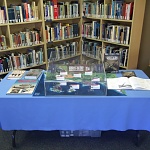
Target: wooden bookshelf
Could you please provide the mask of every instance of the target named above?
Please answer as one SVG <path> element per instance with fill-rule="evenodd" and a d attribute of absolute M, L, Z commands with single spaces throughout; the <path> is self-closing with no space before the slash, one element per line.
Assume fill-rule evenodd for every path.
<path fill-rule="evenodd" d="M 81 19 L 83 23 L 91 21 L 98 21 L 100 24 L 100 38 L 98 39 L 92 38 L 86 37 L 88 38 L 84 38 L 84 40 L 89 40 L 97 42 L 101 42 L 103 49 L 106 45 L 110 44 L 114 46 L 119 46 L 123 47 L 128 48 L 128 56 L 127 65 L 125 66 L 119 66 L 126 69 L 135 69 L 137 68 L 140 45 L 142 30 L 144 15 L 145 10 L 146 0 L 125 0 L 126 3 L 134 2 L 133 14 L 132 19 L 129 20 L 121 19 L 107 18 L 105 8 L 106 10 L 106 6 L 112 4 L 112 1 L 114 0 L 104 0 L 103 3 L 104 8 L 104 12 L 103 16 L 96 17 L 94 16 L 90 16 L 90 15 L 82 17 Z M 130 26 L 130 35 L 129 44 L 125 44 L 116 42 L 107 41 L 103 39 L 102 38 L 102 27 L 101 25 L 105 23 L 109 23 L 122 25 L 126 26 Z M 92 0 L 89 2 L 97 2 L 93 0 Z M 81 1 L 82 4 L 84 0 Z M 104 50 L 105 49 L 101 50 L 104 51 Z"/>
<path fill-rule="evenodd" d="M 80 57 L 79 58 L 81 62 L 85 58 L 83 57 L 88 57 L 88 59 L 94 59 L 96 63 L 98 61 L 100 61 L 96 58 L 90 57 L 82 55 L 82 41 L 87 40 L 91 42 L 96 42 L 101 43 L 102 47 L 102 54 L 104 53 L 104 49 L 103 48 L 107 45 L 111 44 L 111 45 L 123 47 L 128 48 L 128 57 L 127 66 L 121 66 L 122 68 L 129 69 L 136 69 L 137 67 L 139 53 L 140 45 L 142 30 L 143 21 L 145 9 L 146 0 L 125 0 L 126 3 L 134 2 L 133 16 L 131 20 L 120 19 L 106 18 L 106 11 L 104 8 L 104 15 L 103 17 L 89 16 L 83 16 L 83 4 L 84 0 L 74 0 L 78 2 L 79 15 L 74 17 L 65 18 L 49 19 L 45 19 L 44 13 L 45 13 L 43 0 L 34 0 L 35 3 L 38 8 L 38 19 L 36 20 L 31 20 L 29 21 L 12 23 L 8 21 L 9 16 L 8 9 L 12 3 L 17 6 L 17 5 L 21 5 L 22 1 L 23 0 L 16 0 L 12 2 L 12 0 L 1 0 L 0 2 L 0 6 L 5 6 L 6 10 L 6 14 L 7 22 L 3 23 L 0 23 L 0 35 L 4 35 L 6 39 L 6 41 L 7 49 L 1 50 L 0 51 L 0 56 L 2 57 L 8 53 L 16 53 L 14 52 L 20 53 L 24 52 L 28 49 L 33 49 L 38 47 L 42 48 L 43 52 L 43 62 L 44 63 L 40 65 L 44 65 L 46 69 L 48 65 L 48 59 L 47 48 L 49 47 L 56 46 L 61 44 L 65 44 L 64 45 L 68 42 L 78 42 L 78 54 L 73 57 Z M 116 42 L 107 41 L 102 38 L 102 24 L 104 24 L 105 23 L 111 23 L 117 25 L 127 25 L 131 27 L 130 34 L 130 39 L 129 44 L 125 44 Z M 63 25 L 68 24 L 72 25 L 73 24 L 78 24 L 78 35 L 79 36 L 62 39 L 55 40 L 53 41 L 47 42 L 45 28 L 46 25 L 51 27 L 53 23 L 62 23 Z M 24 28 L 28 28 L 31 29 L 36 28 L 40 28 L 41 30 L 40 37 L 41 35 L 41 43 L 38 43 L 34 45 L 16 47 L 12 47 L 12 39 L 11 34 L 16 33 L 23 30 Z M 82 35 L 82 25 L 87 21 L 98 21 L 100 24 L 100 36 L 97 40 L 96 38 L 84 37 Z M 104 6 L 112 3 L 113 0 L 104 0 L 103 2 Z M 61 0 L 63 1 L 58 0 L 58 2 L 71 2 L 71 0 Z M 62 61 L 68 59 L 73 58 L 71 57 L 66 57 L 68 58 L 60 59 L 60 61 Z M 3 74 L 8 73 L 8 71 L 0 73 L 0 75 Z M 32 4 L 33 0 L 29 0 L 29 3 Z M 22 69 L 27 69 L 31 67 L 33 66 L 30 66 L 30 67 L 26 67 Z M 96 0 L 91 0 L 91 2 L 96 2 Z M 33 67 L 35 66 L 34 64 Z"/>
<path fill-rule="evenodd" d="M 17 66 L 17 68 L 11 68 L 6 70 L 0 70 L 0 75 L 2 75 L 6 74 L 13 69 L 27 69 L 35 67 L 46 66 L 47 64 L 47 57 L 45 57 L 46 53 L 46 44 L 44 40 L 44 36 L 43 31 L 45 25 L 44 18 L 44 14 L 42 18 L 43 2 L 42 0 L 34 0 L 36 8 L 33 6 L 31 6 L 33 1 L 29 0 L 28 3 L 31 5 L 27 7 L 29 12 L 29 8 L 33 7 L 34 11 L 33 14 L 36 10 L 36 16 L 34 13 L 31 19 L 31 15 L 27 15 L 29 19 L 24 20 L 24 18 L 21 19 L 21 15 L 22 11 L 21 10 L 25 4 L 23 4 L 22 0 L 14 0 L 16 1 L 8 0 L 1 0 L 0 3 L 0 7 L 5 7 L 4 15 L 3 19 L 5 18 L 6 20 L 0 20 L 0 35 L 1 35 L 5 36 L 6 46 L 5 48 L 0 47 L 1 48 L 0 52 L 0 56 L 1 62 L 3 61 L 4 63 L 4 59 L 8 57 L 11 61 L 12 64 L 12 62 L 14 63 L 14 59 L 16 59 L 15 61 L 19 61 L 20 64 L 21 62 L 20 58 L 27 59 L 26 57 L 33 49 L 35 53 L 39 53 L 36 55 L 41 56 L 42 62 L 38 62 L 36 63 L 23 65 L 22 67 Z M 15 46 L 12 45 L 14 45 L 14 41 L 12 41 L 13 34 L 17 34 L 16 35 L 20 32 L 25 32 L 25 28 L 31 30 L 27 32 L 31 33 L 29 32 L 33 30 L 33 28 L 37 28 L 41 30 L 41 34 L 36 32 L 37 31 L 33 31 L 36 35 L 36 39 L 38 33 L 38 36 L 41 36 L 41 41 L 33 42 L 28 40 L 28 44 L 19 44 Z M 10 21 L 10 15 L 9 8 L 11 8 L 15 11 L 19 8 L 17 7 L 21 7 L 19 13 L 18 17 L 20 17 L 20 18 L 17 22 L 13 21 L 15 22 Z M 26 39 L 31 38 L 29 34 L 24 36 L 27 36 Z M 14 4 L 13 8 L 9 5 Z M 20 40 L 23 36 L 21 38 L 16 40 Z M 24 17 L 23 15 L 22 13 L 22 17 Z M 41 51 L 39 52 L 39 50 L 43 50 Z M 18 62 L 16 62 L 17 64 L 18 66 Z M 16 42 L 19 43 L 18 41 Z M 2 67 L 1 65 L 0 68 Z"/>

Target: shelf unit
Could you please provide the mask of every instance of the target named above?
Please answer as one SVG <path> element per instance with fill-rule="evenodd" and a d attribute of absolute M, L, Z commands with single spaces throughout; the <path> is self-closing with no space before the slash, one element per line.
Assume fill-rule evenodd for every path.
<path fill-rule="evenodd" d="M 64 62 L 66 63 L 71 60 L 78 59 L 81 61 L 82 58 L 81 58 L 81 47 L 82 45 L 81 45 L 81 39 L 82 39 L 80 32 L 81 29 L 80 28 L 81 28 L 81 14 L 79 14 L 80 13 L 80 9 L 81 9 L 80 4 L 81 4 L 79 0 L 74 0 L 74 1 L 71 1 L 71 0 L 57 0 L 58 5 L 60 5 L 60 3 L 63 5 L 64 8 L 63 9 L 66 9 L 69 8 L 70 9 L 70 6 L 69 5 L 72 5 L 72 2 L 74 2 L 75 5 L 75 2 L 78 2 L 79 5 L 77 4 L 78 6 L 76 6 L 77 7 L 77 10 L 79 10 L 79 11 L 76 11 L 76 15 L 74 17 L 71 17 L 69 16 L 70 14 L 68 15 L 68 11 L 66 10 L 66 11 L 63 11 L 63 14 L 60 12 L 60 14 L 59 13 L 57 18 L 54 16 L 54 14 L 52 15 L 53 17 L 49 19 L 46 19 L 46 12 L 44 17 L 45 18 L 45 26 L 47 27 L 48 26 L 48 28 L 50 27 L 50 31 L 51 31 L 51 33 L 55 31 L 52 31 L 54 29 L 54 30 L 56 31 L 56 30 L 59 30 L 60 31 L 58 35 L 58 39 L 51 40 L 45 43 L 47 43 L 47 50 L 52 49 L 52 51 L 53 51 L 53 49 L 56 49 L 54 51 L 56 51 L 57 54 L 54 55 L 54 57 L 56 57 L 56 59 L 51 60 L 51 57 L 50 56 L 47 56 L 47 59 L 48 59 L 48 64 L 49 62 L 52 62 L 52 61 L 58 63 L 59 62 L 59 63 L 64 63 Z M 69 44 L 70 47 L 71 47 L 70 45 L 72 45 L 72 43 L 76 42 L 79 43 L 77 44 L 77 48 L 75 50 L 73 50 L 73 52 L 74 54 L 73 55 L 71 54 L 72 52 L 71 52 L 72 50 L 70 50 L 70 54 L 68 54 L 68 50 L 64 50 L 67 49 L 65 46 Z M 47 1 L 45 1 L 45 3 L 44 3 L 44 11 L 46 9 L 46 7 L 50 7 L 48 0 Z M 75 31 L 74 31 L 76 27 L 75 26 L 76 23 L 78 27 L 77 27 L 78 29 L 77 29 L 78 31 L 76 32 L 77 36 L 74 36 Z M 59 49 L 58 51 L 57 48 L 60 47 L 60 46 L 63 47 L 61 50 Z M 67 33 L 68 36 L 67 38 L 65 37 Z M 55 30 L 55 27 L 57 27 L 57 29 Z M 64 32 L 64 36 L 62 36 L 63 33 Z M 52 39 L 52 34 L 50 35 Z M 73 10 L 73 6 L 72 6 L 72 10 Z M 45 34 L 45 38 L 47 33 Z M 54 36 L 56 36 L 54 32 Z M 59 6 L 58 6 L 58 9 L 59 9 Z M 49 29 L 46 30 L 46 31 L 49 30 Z M 68 30 L 69 30 L 69 33 L 68 33 Z M 61 51 L 64 51 L 61 53 Z M 49 55 L 49 52 L 48 52 L 48 55 Z M 56 19 L 54 19 L 55 17 Z M 60 52 L 61 54 L 59 54 Z M 62 53 L 64 54 L 62 55 Z M 47 38 L 46 41 L 47 41 Z M 53 52 L 50 52 L 53 53 Z"/>
<path fill-rule="evenodd" d="M 133 12 L 132 19 L 130 20 L 116 19 L 108 18 L 104 17 L 106 16 L 106 10 L 105 12 L 106 5 L 111 4 L 112 4 L 113 0 L 105 0 L 103 1 L 104 7 L 104 15 L 103 17 L 87 16 L 85 18 L 85 16 L 81 18 L 82 22 L 94 21 L 98 21 L 100 24 L 100 37 L 99 39 L 95 39 L 87 37 L 86 39 L 89 40 L 97 42 L 101 42 L 102 46 L 102 54 L 106 53 L 105 52 L 104 47 L 109 44 L 113 45 L 114 46 L 119 46 L 124 47 L 128 49 L 128 57 L 126 66 L 120 66 L 121 68 L 128 69 L 135 69 L 137 68 L 140 45 L 142 30 L 144 15 L 145 10 L 146 0 L 125 0 L 123 1 L 127 3 L 134 2 Z M 130 35 L 129 44 L 124 44 L 115 42 L 107 41 L 102 39 L 102 26 L 105 22 L 107 23 L 111 23 L 115 25 L 119 24 L 120 25 L 130 26 Z M 92 0 L 89 2 L 97 2 L 93 0 Z M 84 0 L 81 1 L 82 4 Z"/>
<path fill-rule="evenodd" d="M 27 57 L 24 55 L 31 53 L 31 49 L 35 50 L 35 53 L 38 53 L 39 50 L 42 49 L 41 54 L 38 55 L 41 57 L 42 61 L 37 63 L 37 59 L 33 64 L 26 64 L 21 66 L 21 68 L 17 66 L 18 68 L 16 69 L 29 69 L 33 67 L 42 67 L 46 68 L 43 66 L 47 65 L 46 48 L 46 44 L 44 38 L 43 30 L 45 26 L 44 18 L 43 12 L 43 1 L 41 0 L 34 0 L 35 4 L 35 5 L 38 9 L 36 10 L 38 11 L 37 15 L 38 18 L 30 20 L 30 19 L 25 21 L 24 18 L 22 21 L 14 22 L 10 21 L 10 16 L 12 17 L 10 14 L 9 10 L 12 8 L 17 12 L 17 7 L 21 7 L 19 14 L 20 18 L 21 17 L 20 13 L 24 14 L 23 13 L 23 5 L 25 9 L 25 5 L 26 1 L 18 0 L 13 1 L 11 0 L 1 0 L 0 2 L 0 6 L 4 6 L 5 8 L 4 14 L 6 17 L 6 21 L 2 23 L 0 23 L 0 35 L 4 35 L 6 40 L 6 45 L 8 46 L 4 49 L 0 50 L 0 55 L 1 61 L 7 57 L 12 59 L 11 61 L 14 63 L 14 61 L 19 61 L 20 65 L 21 63 L 21 55 L 24 60 L 23 56 Z M 14 40 L 12 43 L 12 34 L 19 34 L 19 32 L 25 32 L 25 29 L 30 30 L 29 32 L 33 30 L 33 28 L 40 29 L 41 32 L 39 34 L 41 38 L 41 42 L 37 42 L 37 40 L 34 42 L 30 41 L 30 44 L 19 44 L 15 46 L 14 45 Z M 2 75 L 6 74 L 14 68 L 10 68 L 9 70 L 5 70 L 0 72 L 0 75 Z M 13 52 L 13 55 L 18 55 L 19 58 L 14 58 L 17 59 L 19 60 L 13 60 L 13 59 L 11 55 Z M 35 8 L 34 6 L 31 6 L 31 5 L 33 1 L 32 0 L 28 0 L 29 5 L 30 3 L 30 8 L 33 7 L 34 10 Z M 35 35 L 36 39 L 37 38 L 36 31 L 33 31 Z M 24 38 L 28 39 L 30 35 L 28 37 L 27 33 L 25 36 L 27 36 Z M 28 8 L 28 13 L 29 11 L 29 6 Z M 22 36 L 20 39 L 23 38 Z M 23 18 L 25 17 L 23 16 L 22 16 Z"/>
<path fill-rule="evenodd" d="M 105 46 L 110 44 L 116 46 L 120 46 L 128 48 L 128 57 L 127 66 L 122 66 L 122 68 L 127 69 L 136 69 L 137 67 L 140 44 L 142 29 L 144 15 L 146 0 L 125 0 L 125 2 L 134 2 L 133 16 L 131 20 L 114 19 L 108 18 L 91 16 L 83 17 L 83 4 L 84 0 L 76 0 L 74 1 L 78 1 L 79 7 L 79 16 L 70 18 L 61 18 L 57 19 L 45 20 L 44 13 L 44 7 L 43 0 L 34 0 L 36 4 L 38 7 L 38 20 L 35 20 L 24 22 L 11 23 L 7 22 L 2 24 L 1 22 L 0 27 L 0 35 L 3 35 L 2 34 L 6 36 L 6 43 L 8 48 L 3 50 L 0 50 L 0 57 L 5 55 L 9 53 L 16 53 L 14 52 L 20 53 L 25 52 L 29 48 L 38 49 L 38 47 L 42 47 L 43 51 L 43 63 L 38 65 L 28 66 L 21 69 L 26 69 L 34 67 L 42 66 L 46 69 L 48 66 L 48 57 L 49 59 L 48 52 L 48 48 L 54 46 L 56 46 L 60 44 L 66 44 L 66 42 L 72 42 L 77 41 L 78 43 L 78 52 L 76 55 L 62 59 L 60 59 L 60 61 L 75 58 L 79 59 L 82 62 L 86 56 L 89 59 L 92 59 L 96 61 L 100 60 L 89 56 L 87 56 L 82 55 L 82 45 L 84 40 L 87 40 L 91 42 L 96 42 L 101 43 L 102 47 L 102 54 L 104 53 L 104 49 L 103 49 Z M 102 24 L 105 24 L 103 23 L 108 23 L 124 25 L 128 25 L 131 27 L 130 36 L 130 40 L 129 44 L 124 44 L 108 41 L 102 39 Z M 78 26 L 79 32 L 77 37 L 72 37 L 61 40 L 52 41 L 47 43 L 45 28 L 46 24 L 50 26 L 54 23 L 60 23 L 64 24 L 74 24 L 74 23 L 78 24 Z M 21 30 L 25 28 L 30 28 L 28 29 L 36 28 L 40 28 L 41 30 L 41 42 L 36 45 L 31 45 L 13 48 L 11 45 L 11 34 L 16 32 L 23 31 Z M 100 24 L 100 37 L 99 39 L 95 39 L 87 37 L 82 38 L 82 25 L 87 21 L 98 21 Z M 5 6 L 6 8 L 6 16 L 8 20 L 8 8 L 10 4 L 19 5 L 22 3 L 22 0 L 14 0 L 16 1 L 8 0 L 1 0 L 0 2 L 0 6 Z M 103 2 L 105 7 L 105 4 L 111 4 L 113 0 L 104 0 Z M 71 0 L 66 0 L 60 1 L 58 0 L 58 2 L 71 2 Z M 5 72 L 1 72 L 0 75 L 6 74 L 9 72 L 7 71 Z M 33 0 L 28 0 L 30 4 Z M 96 0 L 91 0 L 91 2 L 96 2 Z M 104 13 L 106 12 L 105 10 Z"/>

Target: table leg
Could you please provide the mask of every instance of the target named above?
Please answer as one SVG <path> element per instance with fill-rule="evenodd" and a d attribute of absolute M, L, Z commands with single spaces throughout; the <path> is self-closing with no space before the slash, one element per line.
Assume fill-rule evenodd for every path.
<path fill-rule="evenodd" d="M 140 131 L 138 130 L 136 130 L 136 138 L 135 145 L 138 146 L 140 145 Z"/>
<path fill-rule="evenodd" d="M 15 147 L 16 147 L 16 143 L 15 139 L 16 135 L 16 130 L 14 130 L 12 134 L 12 146 Z"/>

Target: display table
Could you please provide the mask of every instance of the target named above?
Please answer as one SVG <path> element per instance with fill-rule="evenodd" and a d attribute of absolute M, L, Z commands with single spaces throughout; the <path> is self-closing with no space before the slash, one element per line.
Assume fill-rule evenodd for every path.
<path fill-rule="evenodd" d="M 16 80 L 8 80 L 5 78 L 0 84 L 0 128 L 3 130 L 115 130 L 124 131 L 129 129 L 138 130 L 145 130 L 150 131 L 150 91 L 144 91 L 126 90 L 127 96 L 52 96 L 46 97 L 42 96 L 20 95 L 6 95 L 6 93 L 11 86 Z M 137 76 L 144 78 L 149 78 L 140 70 L 134 70 Z M 121 76 L 120 72 L 117 76 Z"/>

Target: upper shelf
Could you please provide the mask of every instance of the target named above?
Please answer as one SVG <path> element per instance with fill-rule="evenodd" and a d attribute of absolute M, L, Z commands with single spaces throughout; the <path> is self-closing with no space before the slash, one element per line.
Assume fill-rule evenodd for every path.
<path fill-rule="evenodd" d="M 3 26 L 12 25 L 10 26 L 15 25 L 13 26 L 17 25 L 26 24 L 39 23 L 43 21 L 41 20 L 35 20 L 33 21 L 28 21 L 24 22 L 12 23 L 8 23 L 0 24 L 0 26 Z"/>
<path fill-rule="evenodd" d="M 118 19 L 114 19 L 106 18 L 92 17 L 83 17 L 83 18 L 87 19 L 85 18 L 89 19 L 102 20 L 106 21 L 110 21 L 123 22 L 127 22 L 132 23 L 132 20 Z"/>
<path fill-rule="evenodd" d="M 48 22 L 61 21 L 70 20 L 81 19 L 81 17 L 75 17 L 73 18 L 65 18 L 55 19 L 46 20 L 44 21 Z"/>

